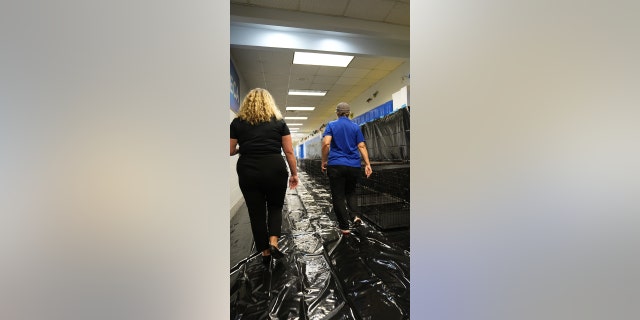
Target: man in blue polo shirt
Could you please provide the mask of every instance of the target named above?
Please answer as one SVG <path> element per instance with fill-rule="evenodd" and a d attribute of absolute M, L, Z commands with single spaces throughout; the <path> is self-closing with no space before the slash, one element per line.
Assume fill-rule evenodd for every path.
<path fill-rule="evenodd" d="M 353 221 L 355 225 L 361 223 L 360 214 L 355 193 L 356 186 L 360 174 L 361 162 L 361 156 L 365 166 L 365 174 L 368 179 L 372 172 L 363 134 L 359 126 L 349 119 L 350 107 L 346 102 L 340 102 L 335 109 L 338 119 L 328 123 L 323 134 L 322 145 L 322 172 L 326 171 L 329 178 L 333 206 L 342 234 L 346 235 L 350 233 L 349 223 L 351 219 L 350 212 L 354 214 Z"/>

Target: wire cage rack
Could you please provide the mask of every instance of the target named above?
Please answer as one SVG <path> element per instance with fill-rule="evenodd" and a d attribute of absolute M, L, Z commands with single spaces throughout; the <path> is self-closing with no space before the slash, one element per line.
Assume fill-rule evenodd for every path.
<path fill-rule="evenodd" d="M 362 178 L 357 186 L 356 191 L 358 204 L 364 218 L 382 230 L 388 230 L 409 227 L 410 218 L 409 183 L 409 163 L 378 162 L 372 164 L 373 174 L 368 178 Z M 298 162 L 301 170 L 329 190 L 329 181 L 327 176 L 322 172 L 320 159 L 300 159 Z"/>
<path fill-rule="evenodd" d="M 361 179 L 357 189 L 359 206 L 362 211 L 363 215 L 380 229 L 385 230 L 400 228 L 409 228 L 410 214 L 409 206 L 410 202 L 409 189 L 409 163 L 379 162 L 377 163 L 372 163 L 373 174 L 367 179 Z"/>

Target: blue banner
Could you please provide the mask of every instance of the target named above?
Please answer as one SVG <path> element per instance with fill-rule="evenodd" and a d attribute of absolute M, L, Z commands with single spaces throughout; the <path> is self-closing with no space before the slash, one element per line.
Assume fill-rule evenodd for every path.
<path fill-rule="evenodd" d="M 239 78 L 232 61 L 230 61 L 230 108 L 236 113 L 238 112 L 240 104 L 239 89 Z"/>
<path fill-rule="evenodd" d="M 362 114 L 359 116 L 352 119 L 352 121 L 359 125 L 366 123 L 385 116 L 393 112 L 393 101 L 389 100 L 383 104 Z"/>

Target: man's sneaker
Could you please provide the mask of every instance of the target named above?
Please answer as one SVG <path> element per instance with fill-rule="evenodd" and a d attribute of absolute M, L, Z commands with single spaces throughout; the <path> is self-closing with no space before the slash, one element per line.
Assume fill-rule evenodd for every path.
<path fill-rule="evenodd" d="M 362 224 L 362 220 L 359 217 L 355 217 L 353 224 L 354 222 L 354 226 L 357 226 Z"/>

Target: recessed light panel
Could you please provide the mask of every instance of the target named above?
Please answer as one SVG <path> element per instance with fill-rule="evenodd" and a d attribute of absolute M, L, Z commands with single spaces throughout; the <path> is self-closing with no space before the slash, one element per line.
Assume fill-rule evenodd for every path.
<path fill-rule="evenodd" d="M 289 90 L 289 95 L 297 95 L 316 96 L 323 96 L 325 95 L 327 91 L 315 90 Z"/>
<path fill-rule="evenodd" d="M 327 54 L 320 53 L 302 52 L 295 52 L 293 62 L 295 64 L 318 65 L 325 66 L 346 67 L 352 60 L 354 56 L 345 55 Z"/>
<path fill-rule="evenodd" d="M 285 117 L 285 120 L 306 120 L 309 118 L 307 117 Z"/>
<path fill-rule="evenodd" d="M 314 107 L 301 107 L 289 106 L 285 108 L 287 109 L 285 110 L 290 111 L 312 111 L 316 108 Z"/>

